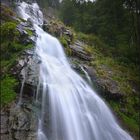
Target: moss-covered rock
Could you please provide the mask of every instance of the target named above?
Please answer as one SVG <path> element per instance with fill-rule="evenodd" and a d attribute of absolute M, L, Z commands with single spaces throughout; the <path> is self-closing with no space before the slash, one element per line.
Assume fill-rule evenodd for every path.
<path fill-rule="evenodd" d="M 71 30 L 67 27 L 60 21 L 58 20 L 53 20 L 55 19 L 51 20 L 47 23 L 43 25 L 43 29 L 47 32 L 59 38 L 62 37 L 66 37 L 67 39 L 67 41 L 70 45 L 73 40 L 73 35 L 74 37 L 72 30 Z"/>
<path fill-rule="evenodd" d="M 15 99 L 16 97 L 16 93 L 14 89 L 16 85 L 17 86 L 18 83 L 17 82 L 15 78 L 9 76 L 5 76 L 1 82 L 1 105 L 3 106 L 9 103 Z"/>
<path fill-rule="evenodd" d="M 6 22 L 2 24 L 1 27 L 1 36 L 2 42 L 7 41 L 12 42 L 10 41 L 16 42 L 18 39 L 20 35 L 19 32 L 16 27 L 18 25 L 16 23 L 12 22 Z"/>
<path fill-rule="evenodd" d="M 15 99 L 16 95 L 16 94 L 15 90 L 18 84 L 16 78 L 17 80 L 17 76 L 15 76 L 12 70 L 16 63 L 18 58 L 20 57 L 21 53 L 22 52 L 33 47 L 34 45 L 34 44 L 33 40 L 29 37 L 34 36 L 35 36 L 35 33 L 32 28 L 31 25 L 27 25 L 29 24 L 25 22 L 27 21 L 22 21 L 10 8 L 2 4 L 1 6 L 2 14 L 1 12 L 2 18 L 2 23 L 0 27 L 1 31 L 1 76 L 1 91 L 2 107 L 6 106 Z M 22 23 L 22 30 L 19 29 L 21 29 L 20 26 Z"/>

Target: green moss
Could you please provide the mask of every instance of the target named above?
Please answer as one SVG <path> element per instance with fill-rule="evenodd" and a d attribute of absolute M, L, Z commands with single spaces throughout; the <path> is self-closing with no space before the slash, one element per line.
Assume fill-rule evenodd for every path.
<path fill-rule="evenodd" d="M 89 34 L 91 35 L 87 34 L 89 35 L 83 33 L 79 32 L 79 34 L 78 32 L 76 37 L 78 37 L 76 38 L 86 43 L 91 46 L 93 46 L 97 48 L 101 48 L 99 49 L 104 48 L 107 46 L 98 38 L 98 37 L 93 34 Z"/>
<path fill-rule="evenodd" d="M 12 16 L 16 16 L 10 9 L 3 5 L 0 7 L 2 11 L 2 23 L 0 27 L 1 31 L 1 76 L 1 103 L 2 107 L 5 106 L 10 103 L 15 99 L 16 95 L 15 89 L 18 83 L 14 77 L 12 77 L 11 67 L 12 69 L 15 64 L 16 64 L 16 60 L 18 59 L 20 55 L 23 50 L 32 48 L 34 44 L 30 43 L 26 45 L 24 45 L 20 39 L 22 39 L 20 33 L 17 28 L 18 23 L 17 22 Z M 27 30 L 28 34 L 30 35 L 34 34 L 29 30 Z"/>
<path fill-rule="evenodd" d="M 134 111 L 134 108 L 129 106 L 129 107 L 127 106 L 126 108 L 125 106 L 121 107 L 121 104 L 117 102 L 113 101 L 108 101 L 110 105 L 113 109 L 119 118 L 121 119 L 122 125 L 124 125 L 124 127 L 126 127 L 129 131 L 138 136 L 139 134 L 139 122 L 138 120 L 140 119 L 136 119 L 135 116 L 138 117 L 139 115 L 139 113 Z M 125 108 L 125 112 L 123 113 L 121 110 L 121 108 Z M 129 112 L 134 113 L 131 115 L 129 115 Z"/>
<path fill-rule="evenodd" d="M 125 115 L 121 113 L 120 114 L 120 115 L 125 124 L 127 124 L 127 127 L 132 131 L 137 133 L 138 135 L 139 131 L 139 126 L 137 122 L 133 119 L 129 117 L 128 117 Z"/>
<path fill-rule="evenodd" d="M 10 42 L 13 41 L 17 41 L 20 35 L 20 34 L 16 27 L 18 25 L 16 23 L 12 22 L 6 22 L 2 24 L 1 27 L 1 36 L 2 42 L 6 41 Z"/>
<path fill-rule="evenodd" d="M 2 106 L 6 105 L 14 100 L 16 96 L 16 93 L 14 89 L 17 84 L 18 84 L 16 80 L 17 79 L 12 78 L 14 77 L 6 76 L 1 82 L 1 104 Z"/>
<path fill-rule="evenodd" d="M 85 45 L 84 47 L 84 51 L 88 53 L 90 55 L 94 54 L 93 53 L 93 50 L 91 46 Z"/>
<path fill-rule="evenodd" d="M 35 46 L 31 43 L 30 43 L 24 47 L 26 48 L 24 49 L 30 49 L 34 47 Z"/>
<path fill-rule="evenodd" d="M 11 42 L 13 41 L 10 42 L 6 41 L 8 42 L 3 42 L 1 45 L 1 49 L 2 55 L 1 53 L 1 58 L 5 60 L 11 60 L 9 59 L 13 58 L 14 54 L 18 55 L 18 54 L 24 50 L 29 49 L 33 47 L 33 44 L 29 43 L 31 44 L 24 45 L 18 42 Z"/>
<path fill-rule="evenodd" d="M 13 22 L 10 21 L 9 23 L 9 21 L 4 23 L 1 26 L 1 42 L 2 40 L 1 45 L 1 63 L 2 61 L 1 66 L 2 66 L 1 68 L 1 72 L 3 75 L 4 78 L 5 74 L 10 74 L 10 70 L 15 63 L 17 59 L 19 56 L 19 55 L 23 50 L 28 49 L 33 47 L 33 44 L 32 43 L 25 45 L 24 45 L 19 41 L 20 35 L 19 31 L 17 29 L 17 24 Z"/>
<path fill-rule="evenodd" d="M 72 52 L 68 44 L 67 37 L 65 36 L 60 37 L 59 39 L 61 43 L 64 47 L 64 49 L 67 55 L 70 56 L 72 55 Z"/>
<path fill-rule="evenodd" d="M 27 32 L 29 36 L 33 36 L 33 31 L 29 29 L 26 29 L 26 33 Z"/>
<path fill-rule="evenodd" d="M 67 41 L 65 37 L 60 37 L 59 39 L 62 45 L 66 48 L 68 45 Z"/>
<path fill-rule="evenodd" d="M 132 116 L 128 116 L 123 113 L 119 112 L 118 111 L 119 116 L 122 120 L 124 124 L 128 129 L 130 131 L 136 134 L 137 136 L 139 133 L 139 124 Z"/>
<path fill-rule="evenodd" d="M 12 58 L 11 56 L 10 59 L 6 60 L 5 59 L 1 61 L 2 70 L 4 74 L 10 73 L 9 72 L 11 68 L 16 62 L 16 60 L 18 56 L 18 54 L 13 54 Z"/>

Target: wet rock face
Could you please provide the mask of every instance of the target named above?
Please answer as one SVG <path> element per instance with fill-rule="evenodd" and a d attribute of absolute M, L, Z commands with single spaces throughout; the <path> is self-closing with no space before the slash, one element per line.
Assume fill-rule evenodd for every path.
<path fill-rule="evenodd" d="M 20 20 L 20 23 L 17 27 L 17 28 L 20 33 L 20 38 L 19 39 L 21 40 L 19 40 L 21 44 L 26 45 L 30 44 L 31 42 L 33 45 L 36 39 L 36 34 L 32 24 L 29 18 L 26 22 L 21 22 Z M 32 34 L 33 35 L 29 36 L 28 32 L 29 30 Z"/>
<path fill-rule="evenodd" d="M 33 49 L 23 52 L 16 65 L 11 71 L 21 82 L 25 77 L 25 82 L 24 86 L 22 99 L 22 103 L 19 107 L 19 105 L 17 105 L 18 100 L 19 100 L 17 95 L 17 100 L 12 104 L 4 110 L 1 113 L 1 138 L 4 140 L 37 140 L 37 134 L 38 118 L 37 116 L 38 112 L 38 107 L 34 104 L 35 98 L 35 91 L 37 87 L 38 83 L 39 70 L 39 66 L 40 62 L 37 56 L 35 55 L 34 50 L 35 49 Z M 20 86 L 17 92 L 19 94 L 21 86 Z"/>
<path fill-rule="evenodd" d="M 41 62 L 36 54 L 35 55 L 34 48 L 31 49 L 26 51 L 24 51 L 14 67 L 11 69 L 11 73 L 20 81 L 19 88 L 17 89 L 17 93 L 19 94 L 23 79 L 25 82 L 24 81 L 23 95 L 23 99 L 25 95 L 26 98 L 26 95 L 30 96 L 32 98 L 34 96 L 35 96 L 38 83 L 39 83 L 39 72 L 40 64 Z"/>
<path fill-rule="evenodd" d="M 18 106 L 14 103 L 5 110 L 7 111 L 1 111 L 1 139 L 4 140 L 36 140 L 37 122 L 37 117 L 35 111 L 33 109 L 33 105 L 29 103 L 28 99 L 26 97 L 26 102 L 20 107 Z"/>

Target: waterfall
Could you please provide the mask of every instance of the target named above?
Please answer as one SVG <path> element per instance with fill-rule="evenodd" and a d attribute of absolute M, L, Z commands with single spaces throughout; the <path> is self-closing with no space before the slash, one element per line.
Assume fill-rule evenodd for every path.
<path fill-rule="evenodd" d="M 41 111 L 39 117 L 38 132 L 38 140 L 132 140 L 133 138 L 119 126 L 113 115 L 108 107 L 105 103 L 93 90 L 70 66 L 64 53 L 63 48 L 58 40 L 44 31 L 41 27 L 43 23 L 43 16 L 36 3 L 28 4 L 23 2 L 18 5 L 20 14 L 26 21 L 28 18 L 32 19 L 33 24 L 36 31 L 37 36 L 36 45 L 36 54 L 40 57 L 41 61 L 40 68 L 40 73 L 39 77 L 42 90 L 38 91 L 42 98 L 40 101 L 41 103 Z M 46 128 L 46 115 L 50 116 L 49 117 L 49 122 Z"/>
<path fill-rule="evenodd" d="M 92 83 L 91 79 L 89 75 L 82 65 L 80 65 L 81 70 L 83 71 L 85 75 L 87 80 L 88 80 L 89 84 L 92 85 Z"/>
<path fill-rule="evenodd" d="M 40 77 L 39 80 L 37 87 L 36 94 L 36 103 L 38 101 L 39 97 L 40 84 L 41 80 L 40 82 Z"/>
<path fill-rule="evenodd" d="M 23 77 L 23 79 L 21 85 L 20 93 L 19 97 L 19 101 L 17 105 L 19 105 L 17 106 L 21 105 L 22 101 L 23 91 L 26 78 L 26 70 L 24 69 L 22 69 L 21 73 Z"/>

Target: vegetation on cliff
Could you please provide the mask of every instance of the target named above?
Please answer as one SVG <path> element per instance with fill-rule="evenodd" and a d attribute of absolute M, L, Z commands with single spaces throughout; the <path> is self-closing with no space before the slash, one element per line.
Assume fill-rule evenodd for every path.
<path fill-rule="evenodd" d="M 22 39 L 21 34 L 17 27 L 23 20 L 20 19 L 8 6 L 1 4 L 0 8 L 1 12 L 1 27 L 0 25 L 1 33 L 1 102 L 2 100 L 1 105 L 4 106 L 5 106 L 11 102 L 16 98 L 16 91 L 15 93 L 16 88 L 15 88 L 18 84 L 17 77 L 14 77 L 12 73 L 12 67 L 15 66 L 16 62 L 20 55 L 22 51 L 23 51 L 28 48 L 30 48 L 33 46 L 31 42 L 26 44 L 24 44 Z M 28 36 L 31 36 L 33 33 L 29 30 L 27 30 Z"/>

